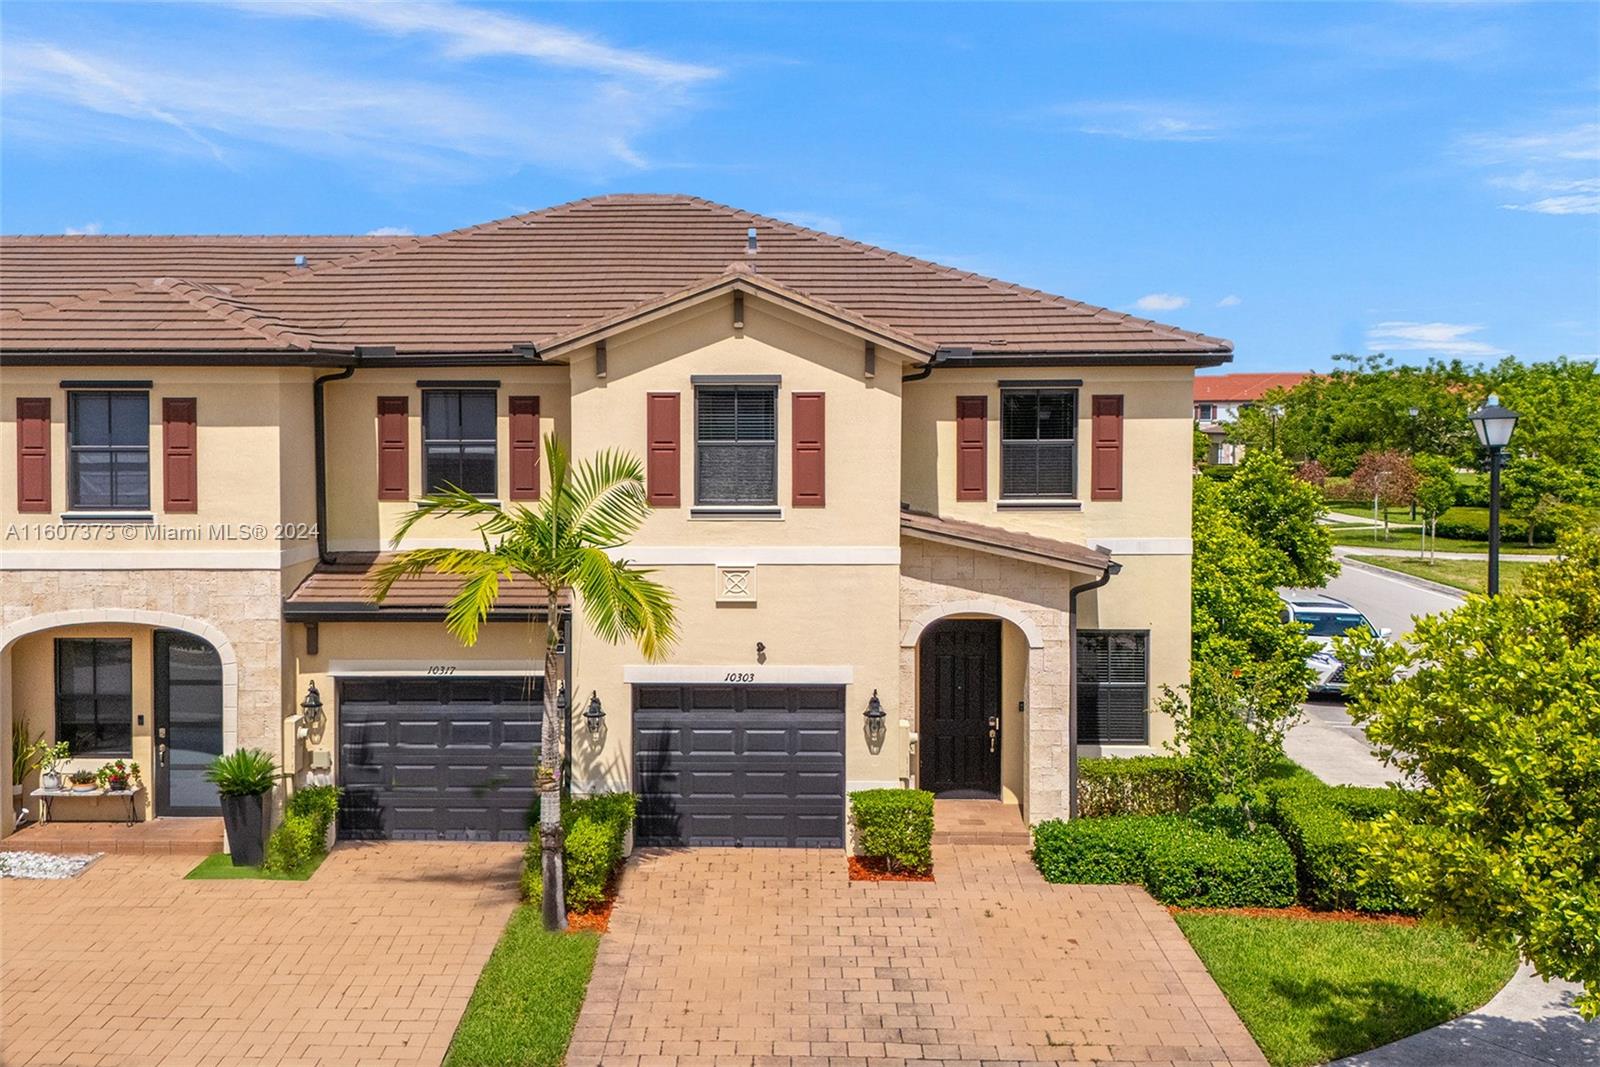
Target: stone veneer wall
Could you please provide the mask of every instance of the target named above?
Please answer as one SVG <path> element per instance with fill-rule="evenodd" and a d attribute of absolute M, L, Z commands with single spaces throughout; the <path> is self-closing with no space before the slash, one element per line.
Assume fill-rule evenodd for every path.
<path fill-rule="evenodd" d="M 906 537 L 901 542 L 901 693 L 918 694 L 916 627 L 946 616 L 994 615 L 1017 625 L 1028 638 L 1027 723 L 1023 776 L 1023 813 L 1029 824 L 1052 818 L 1066 818 L 1069 811 L 1068 699 L 1072 665 L 1069 648 L 1069 596 L 1071 585 L 1085 580 L 1063 570 L 992 554 Z"/>
<path fill-rule="evenodd" d="M 190 628 L 215 644 L 218 632 L 231 648 L 219 648 L 223 658 L 225 689 L 229 678 L 229 650 L 234 661 L 236 684 L 236 744 L 240 747 L 259 747 L 279 758 L 283 712 L 283 661 L 280 574 L 275 570 L 162 570 L 31 571 L 15 570 L 0 572 L 4 588 L 0 624 L 8 635 L 31 620 L 48 621 L 45 617 L 64 616 L 59 625 L 112 621 L 185 629 L 185 619 L 204 624 L 216 633 Z"/>

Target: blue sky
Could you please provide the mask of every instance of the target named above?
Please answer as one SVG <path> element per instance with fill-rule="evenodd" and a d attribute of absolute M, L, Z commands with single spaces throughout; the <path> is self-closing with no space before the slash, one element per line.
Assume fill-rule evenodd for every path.
<path fill-rule="evenodd" d="M 10 1 L 0 11 L 0 229 L 4 232 L 432 232 L 605 191 L 688 192 L 1081 299 L 1234 339 L 1237 370 L 1324 368 L 1331 353 L 1386 351 L 1400 359 L 1591 356 L 1600 351 L 1600 5 L 1279 5 L 763 6 L 230 3 L 104 6 Z"/>

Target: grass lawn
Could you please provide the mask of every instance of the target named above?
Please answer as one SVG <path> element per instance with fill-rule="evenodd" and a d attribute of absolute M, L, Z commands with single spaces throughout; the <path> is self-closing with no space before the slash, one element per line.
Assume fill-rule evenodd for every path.
<path fill-rule="evenodd" d="M 1212 975 L 1274 1067 L 1303 1067 L 1374 1048 L 1456 1017 L 1487 1002 L 1511 976 L 1516 967 L 1515 953 L 1472 944 L 1454 930 L 1430 924 L 1410 925 L 1179 913 L 1175 918 Z"/>
<path fill-rule="evenodd" d="M 599 936 L 588 932 L 554 934 L 543 931 L 537 907 L 523 906 L 516 910 L 478 981 L 445 1060 L 444 1067 L 558 1067 L 564 1058 L 593 968 Z"/>
<path fill-rule="evenodd" d="M 1330 529 L 1332 542 L 1337 545 L 1391 549 L 1419 550 L 1421 546 L 1421 535 L 1417 530 L 1392 528 L 1386 540 L 1381 530 L 1361 529 L 1335 527 Z M 1428 546 L 1441 551 L 1487 554 L 1487 541 L 1458 539 L 1441 537 L 1436 542 L 1430 536 Z M 1503 556 L 1518 553 L 1551 554 L 1554 550 L 1553 546 L 1541 545 L 1530 548 L 1524 543 L 1518 542 L 1508 544 L 1503 541 L 1501 546 Z"/>
<path fill-rule="evenodd" d="M 221 880 L 242 879 L 287 880 L 303 881 L 309 879 L 321 864 L 325 856 L 320 856 L 306 864 L 287 872 L 266 871 L 254 866 L 234 866 L 230 856 L 225 853 L 216 853 L 207 857 L 185 876 L 190 880 Z"/>
<path fill-rule="evenodd" d="M 1483 593 L 1487 592 L 1487 562 L 1474 560 L 1439 560 L 1432 562 L 1414 558 L 1352 555 L 1351 559 L 1366 564 L 1396 571 L 1452 586 L 1470 592 Z M 1501 589 L 1508 592 L 1516 590 L 1526 575 L 1537 563 L 1509 561 L 1502 556 L 1500 568 Z"/>

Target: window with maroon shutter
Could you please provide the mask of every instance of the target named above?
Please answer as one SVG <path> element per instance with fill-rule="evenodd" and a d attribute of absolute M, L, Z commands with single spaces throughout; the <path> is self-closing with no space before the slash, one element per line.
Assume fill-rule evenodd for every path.
<path fill-rule="evenodd" d="M 379 397 L 377 401 L 378 441 L 378 500 L 409 500 L 408 397 Z"/>
<path fill-rule="evenodd" d="M 1094 395 L 1092 401 L 1091 451 L 1091 499 L 1107 501 L 1122 500 L 1123 415 L 1124 401 L 1123 395 Z"/>
<path fill-rule="evenodd" d="M 981 501 L 987 498 L 987 396 L 957 396 L 956 404 L 956 499 L 963 501 Z"/>
<path fill-rule="evenodd" d="M 197 511 L 197 402 L 195 398 L 163 398 L 162 412 L 163 426 L 163 484 L 164 510 L 171 512 L 185 513 Z"/>
<path fill-rule="evenodd" d="M 45 513 L 51 511 L 50 414 L 51 398 L 17 398 L 17 457 L 18 511 L 24 513 Z"/>
<path fill-rule="evenodd" d="M 821 507 L 825 505 L 825 393 L 794 393 L 792 405 L 792 465 L 793 503 L 795 507 Z"/>
<path fill-rule="evenodd" d="M 680 422 L 680 393 L 650 393 L 647 397 L 647 499 L 652 506 L 679 506 L 681 501 Z"/>
<path fill-rule="evenodd" d="M 510 500 L 538 500 L 540 492 L 540 398 L 536 396 L 512 396 L 508 398 L 509 408 L 510 454 Z"/>

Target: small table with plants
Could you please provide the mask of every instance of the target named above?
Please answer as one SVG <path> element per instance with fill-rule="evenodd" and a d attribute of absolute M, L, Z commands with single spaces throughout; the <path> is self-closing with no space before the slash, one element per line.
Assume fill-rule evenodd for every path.
<path fill-rule="evenodd" d="M 136 823 L 137 806 L 135 798 L 144 790 L 138 763 L 119 760 L 104 765 L 97 771 L 79 770 L 60 777 L 61 781 L 33 790 L 29 795 L 40 800 L 40 824 L 49 823 L 51 801 L 65 798 L 100 797 L 121 797 L 127 801 L 127 825 Z"/>

